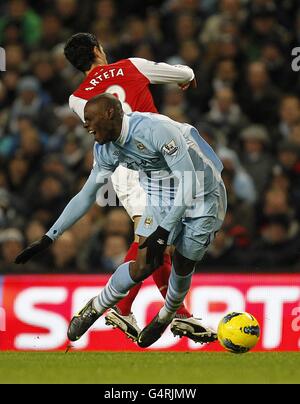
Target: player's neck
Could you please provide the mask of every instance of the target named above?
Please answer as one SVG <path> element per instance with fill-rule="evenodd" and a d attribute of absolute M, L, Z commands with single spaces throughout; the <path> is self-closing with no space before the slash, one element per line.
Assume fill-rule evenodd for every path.
<path fill-rule="evenodd" d="M 88 76 L 92 70 L 99 66 L 104 66 L 108 64 L 107 60 L 103 58 L 104 59 L 100 59 L 100 57 L 91 67 L 88 71 L 85 72 L 85 76 Z"/>

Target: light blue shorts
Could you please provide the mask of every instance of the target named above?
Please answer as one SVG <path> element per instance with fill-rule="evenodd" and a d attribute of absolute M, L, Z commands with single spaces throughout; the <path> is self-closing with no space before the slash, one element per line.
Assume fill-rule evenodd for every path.
<path fill-rule="evenodd" d="M 197 210 L 183 218 L 173 230 L 170 234 L 168 242 L 169 245 L 174 245 L 180 254 L 193 261 L 201 261 L 209 245 L 213 240 L 217 231 L 221 228 L 225 215 L 227 206 L 226 191 L 222 182 L 217 189 L 205 197 L 201 211 L 201 215 L 197 216 Z M 169 212 L 172 207 L 147 206 L 136 231 L 137 236 L 149 237 L 162 222 L 165 217 Z"/>

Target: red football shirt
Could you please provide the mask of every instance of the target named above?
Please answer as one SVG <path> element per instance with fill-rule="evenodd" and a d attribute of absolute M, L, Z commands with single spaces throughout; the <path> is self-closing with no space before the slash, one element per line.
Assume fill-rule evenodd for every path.
<path fill-rule="evenodd" d="M 132 58 L 123 60 L 107 65 L 99 65 L 93 69 L 70 98 L 70 107 L 84 122 L 84 106 L 88 100 L 102 93 L 109 93 L 115 95 L 122 103 L 125 114 L 135 111 L 144 112 L 157 112 L 149 86 L 151 84 L 155 84 L 176 83 L 181 84 L 194 80 L 194 73 L 189 67 L 179 65 L 173 66 L 163 63 L 157 63 L 138 58 Z"/>

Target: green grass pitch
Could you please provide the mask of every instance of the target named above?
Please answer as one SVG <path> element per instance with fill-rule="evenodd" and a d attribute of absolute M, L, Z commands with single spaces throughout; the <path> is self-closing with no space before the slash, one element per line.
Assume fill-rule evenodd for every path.
<path fill-rule="evenodd" d="M 150 352 L 128 353 L 95 352 L 43 353 L 29 353 L 1 352 L 0 357 L 0 383 L 93 383 L 108 384 L 127 383 L 164 384 L 191 383 L 195 384 L 212 383 L 261 383 L 265 384 L 286 383 L 300 383 L 300 353 L 249 353 L 242 355 L 236 355 L 228 353 L 210 353 L 206 352 L 190 353 L 156 353 Z"/>

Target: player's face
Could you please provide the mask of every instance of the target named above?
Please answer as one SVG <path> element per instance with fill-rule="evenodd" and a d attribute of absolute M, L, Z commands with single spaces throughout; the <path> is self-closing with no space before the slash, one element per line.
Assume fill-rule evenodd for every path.
<path fill-rule="evenodd" d="M 95 103 L 88 103 L 85 108 L 84 113 L 84 117 L 85 121 L 84 126 L 87 129 L 88 133 L 94 136 L 95 141 L 102 145 L 109 142 L 114 140 L 115 137 L 113 121 L 111 118 L 111 110 L 105 110 L 103 106 Z"/>

